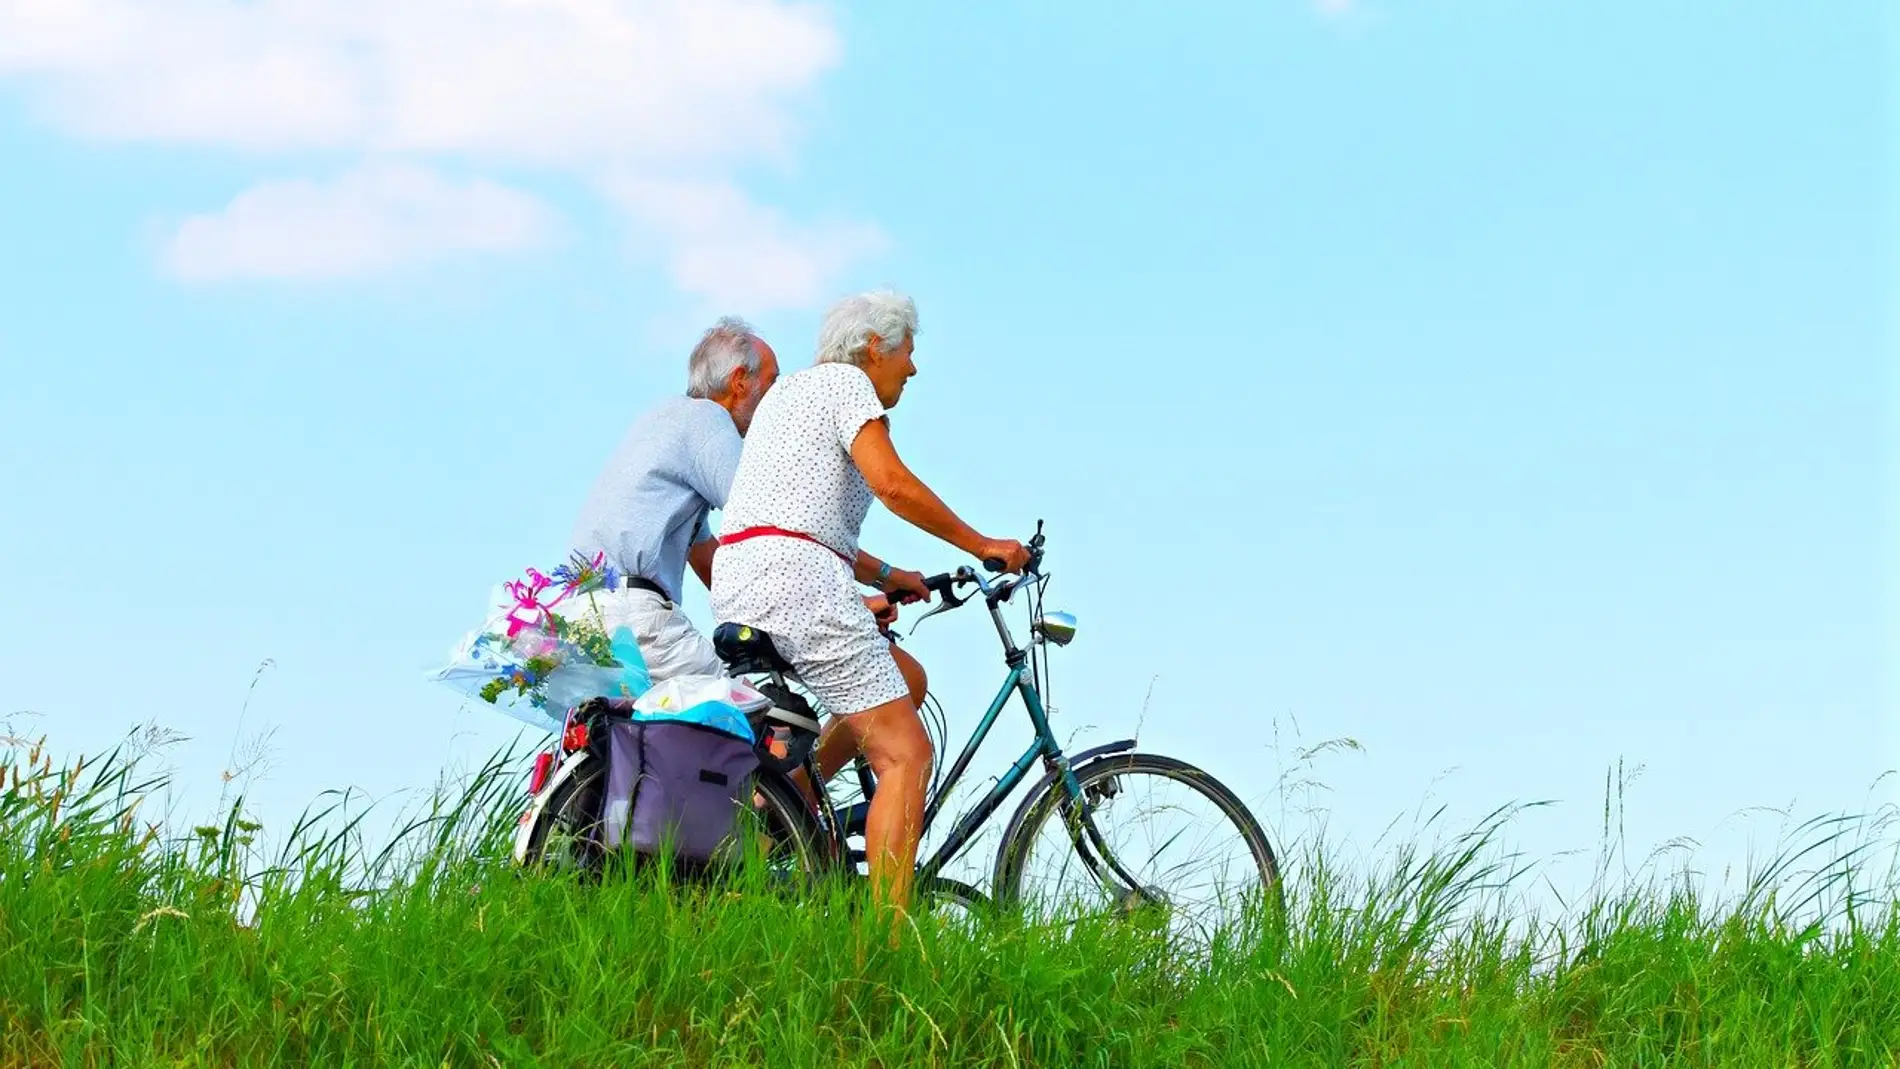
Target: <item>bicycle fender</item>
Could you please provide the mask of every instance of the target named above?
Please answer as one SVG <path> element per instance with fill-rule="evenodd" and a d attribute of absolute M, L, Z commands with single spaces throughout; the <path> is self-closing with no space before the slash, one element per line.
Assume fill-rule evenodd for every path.
<path fill-rule="evenodd" d="M 544 785 L 540 793 L 532 798 L 529 807 L 518 820 L 513 849 L 513 860 L 516 867 L 524 864 L 533 831 L 540 821 L 547 805 L 558 787 L 570 780 L 581 766 L 594 756 L 587 750 L 579 750 L 570 755 L 559 767 Z"/>
<path fill-rule="evenodd" d="M 993 881 L 998 876 L 1007 850 L 1019 832 L 1029 813 L 1045 793 L 1054 787 L 1058 773 L 1045 773 L 1018 806 L 1005 828 L 998 850 Z M 1070 769 L 1099 758 L 1132 751 L 1138 743 L 1136 739 L 1123 739 L 1088 749 L 1065 758 Z"/>

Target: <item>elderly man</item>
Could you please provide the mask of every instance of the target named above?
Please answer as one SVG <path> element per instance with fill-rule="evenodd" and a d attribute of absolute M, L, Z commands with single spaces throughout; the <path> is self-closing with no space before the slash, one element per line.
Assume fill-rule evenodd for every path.
<path fill-rule="evenodd" d="M 909 905 L 924 797 L 934 755 L 904 663 L 879 629 L 877 600 L 867 604 L 855 584 L 873 584 L 899 598 L 929 599 L 921 574 L 895 570 L 858 549 L 859 532 L 874 497 L 910 523 L 981 560 L 994 557 L 1016 572 L 1027 564 L 1028 552 L 1018 541 L 984 537 L 955 514 L 897 457 L 886 416 L 916 371 L 912 358 L 917 323 L 915 304 L 899 293 L 875 292 L 845 299 L 830 309 L 821 328 L 815 365 L 784 377 L 758 407 L 734 479 L 712 568 L 711 606 L 717 621 L 749 624 L 765 632 L 832 718 L 820 749 L 822 772 L 842 764 L 838 736 L 866 756 L 879 780 L 865 829 L 873 891 L 901 914 Z"/>
<path fill-rule="evenodd" d="M 619 588 L 578 599 L 571 610 L 610 631 L 628 625 L 655 682 L 679 675 L 726 674 L 710 640 L 698 631 L 679 606 L 687 563 L 708 587 L 714 545 L 708 521 L 709 510 L 724 508 L 752 416 L 779 374 L 774 352 L 745 321 L 728 316 L 707 330 L 689 356 L 686 395 L 669 397 L 638 416 L 598 476 L 572 530 L 571 547 L 591 556 L 602 551 L 621 577 Z"/>

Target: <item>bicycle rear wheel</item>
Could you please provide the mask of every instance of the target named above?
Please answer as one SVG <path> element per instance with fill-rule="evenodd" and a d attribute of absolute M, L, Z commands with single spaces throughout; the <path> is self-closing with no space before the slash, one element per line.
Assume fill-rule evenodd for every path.
<path fill-rule="evenodd" d="M 820 834 L 811 810 L 803 796 L 787 777 L 762 769 L 755 779 L 755 797 L 752 812 L 740 821 L 740 834 L 759 846 L 762 861 L 777 878 L 810 882 L 827 867 L 820 843 Z"/>
<path fill-rule="evenodd" d="M 1240 799 L 1214 777 L 1184 761 L 1152 754 L 1117 754 L 1093 760 L 1074 770 L 1080 789 L 1080 805 L 1057 782 L 1032 801 L 1009 831 L 999 852 L 993 884 L 997 902 L 1048 916 L 1103 913 L 1164 918 L 1171 935 L 1197 946 L 1258 933 L 1262 921 L 1278 928 L 1285 910 L 1277 859 L 1264 831 Z"/>
<path fill-rule="evenodd" d="M 598 825 L 605 785 L 605 764 L 598 761 L 589 761 L 556 787 L 532 828 L 521 864 L 526 869 L 587 875 L 598 874 L 603 858 Z"/>
<path fill-rule="evenodd" d="M 762 769 L 754 781 L 754 804 L 750 813 L 742 814 L 724 857 L 709 870 L 731 869 L 741 863 L 749 845 L 755 845 L 768 872 L 807 880 L 818 872 L 821 864 L 816 828 L 800 793 L 783 777 Z M 599 823 L 606 782 L 606 763 L 592 760 L 556 788 L 529 839 L 522 863 L 524 868 L 598 876 L 606 861 Z"/>

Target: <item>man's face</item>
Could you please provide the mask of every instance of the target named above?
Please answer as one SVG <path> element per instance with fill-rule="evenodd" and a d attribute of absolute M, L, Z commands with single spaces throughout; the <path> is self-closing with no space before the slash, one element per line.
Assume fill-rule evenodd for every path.
<path fill-rule="evenodd" d="M 778 364 L 774 350 L 762 340 L 756 343 L 760 358 L 760 367 L 755 375 L 746 375 L 742 370 L 739 374 L 739 384 L 736 388 L 737 394 L 732 412 L 735 423 L 742 436 L 747 432 L 753 416 L 759 404 L 778 376 Z"/>
<path fill-rule="evenodd" d="M 874 387 L 880 402 L 887 410 L 896 406 L 909 379 L 917 373 L 913 358 L 914 340 L 908 337 L 898 346 L 885 350 L 881 340 L 873 337 L 868 346 L 868 356 L 864 368 Z"/>

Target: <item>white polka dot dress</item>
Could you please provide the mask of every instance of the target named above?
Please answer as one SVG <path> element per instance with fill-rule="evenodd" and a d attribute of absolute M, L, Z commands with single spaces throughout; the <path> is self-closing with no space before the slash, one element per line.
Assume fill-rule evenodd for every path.
<path fill-rule="evenodd" d="M 833 716 L 859 712 L 908 696 L 908 688 L 851 572 L 862 524 L 874 496 L 850 456 L 850 446 L 864 425 L 886 414 L 866 374 L 855 366 L 828 362 L 782 377 L 761 401 L 749 429 L 722 519 L 722 539 L 761 527 L 800 532 L 817 541 L 769 534 L 721 545 L 714 559 L 709 603 L 716 621 L 748 624 L 769 634 L 777 650 L 796 668 L 799 677 Z"/>

